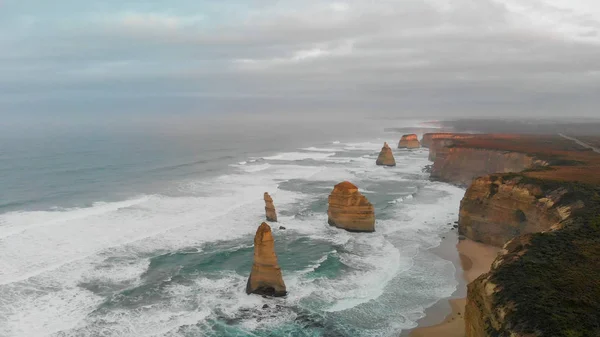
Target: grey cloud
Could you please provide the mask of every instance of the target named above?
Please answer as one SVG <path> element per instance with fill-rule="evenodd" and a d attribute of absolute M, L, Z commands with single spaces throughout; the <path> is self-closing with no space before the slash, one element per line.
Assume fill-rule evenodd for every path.
<path fill-rule="evenodd" d="M 257 111 L 292 105 L 297 107 L 324 108 L 340 111 L 372 107 L 390 111 L 413 110 L 432 114 L 465 113 L 532 112 L 558 114 L 569 108 L 573 114 L 590 114 L 600 102 L 596 91 L 600 86 L 600 18 L 579 9 L 560 10 L 543 2 L 528 0 L 520 3 L 529 5 L 533 15 L 549 15 L 557 19 L 556 27 L 528 23 L 523 13 L 514 12 L 515 1 L 453 1 L 447 8 L 439 1 L 414 1 L 380 2 L 346 1 L 347 6 L 328 7 L 329 3 L 310 1 L 297 5 L 301 10 L 273 7 L 271 1 L 260 2 L 260 8 L 238 20 L 219 22 L 209 26 L 192 24 L 162 29 L 143 26 L 136 29 L 119 23 L 118 16 L 81 25 L 79 30 L 40 26 L 17 39 L 0 39 L 0 48 L 9 51 L 0 55 L 0 104 L 9 104 L 11 110 L 46 100 L 61 105 L 74 95 L 80 100 L 113 100 L 135 106 L 136 101 L 146 98 L 206 102 L 210 108 L 245 105 L 226 101 L 258 104 Z"/>

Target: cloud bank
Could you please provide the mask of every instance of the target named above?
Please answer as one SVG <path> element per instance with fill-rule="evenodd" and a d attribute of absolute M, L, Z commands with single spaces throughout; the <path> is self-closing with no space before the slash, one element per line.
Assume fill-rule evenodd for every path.
<path fill-rule="evenodd" d="M 600 3 L 593 0 L 509 0 L 285 1 L 263 0 L 233 1 L 146 1 L 143 5 L 133 1 L 63 1 L 58 4 L 40 0 L 6 0 L 0 3 L 0 96 L 0 107 L 3 112 L 56 111 L 70 110 L 77 112 L 115 110 L 121 111 L 178 109 L 208 113 L 235 112 L 290 112 L 303 113 L 312 111 L 394 113 L 400 115 L 471 115 L 594 116 L 600 103 Z"/>

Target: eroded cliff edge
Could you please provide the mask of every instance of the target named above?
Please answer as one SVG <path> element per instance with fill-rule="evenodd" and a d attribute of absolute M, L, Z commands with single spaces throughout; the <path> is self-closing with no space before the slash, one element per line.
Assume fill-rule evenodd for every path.
<path fill-rule="evenodd" d="M 469 187 L 460 205 L 459 233 L 478 242 L 504 247 L 503 252 L 493 264 L 491 271 L 469 284 L 465 319 L 467 336 L 600 336 L 600 205 L 600 156 L 557 137 L 541 137 L 477 135 L 466 139 L 452 139 L 434 140 L 430 150 L 434 148 L 433 178 Z"/>
<path fill-rule="evenodd" d="M 575 337 L 600 336 L 600 215 L 600 208 L 585 212 L 589 216 L 577 216 L 563 224 L 561 229 L 538 233 L 528 234 L 514 238 L 505 245 L 503 252 L 494 262 L 490 272 L 483 275 L 468 285 L 468 295 L 465 316 L 466 337 L 498 336 L 525 337 L 537 336 L 560 337 Z M 597 190 L 591 197 L 598 198 Z"/>
<path fill-rule="evenodd" d="M 569 186 L 564 186 L 560 183 L 548 184 L 542 181 L 515 174 L 506 174 L 502 175 L 489 175 L 481 177 L 475 179 L 467 190 L 461 202 L 459 217 L 459 233 L 475 241 L 501 247 L 509 240 L 519 235 L 545 231 L 559 228 L 564 220 L 568 219 L 574 211 L 584 207 L 584 201 L 575 197 Z"/>

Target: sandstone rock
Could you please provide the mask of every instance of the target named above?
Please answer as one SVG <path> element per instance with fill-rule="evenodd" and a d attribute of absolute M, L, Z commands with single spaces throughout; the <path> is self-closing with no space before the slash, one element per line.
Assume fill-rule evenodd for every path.
<path fill-rule="evenodd" d="M 427 133 L 423 135 L 421 142 L 421 147 L 428 148 L 430 148 L 433 143 L 434 140 L 449 139 L 455 138 L 456 137 L 464 136 L 466 137 L 471 135 L 467 134 L 453 133 L 446 132 L 443 132 L 439 133 Z"/>
<path fill-rule="evenodd" d="M 445 147 L 443 151 L 437 151 L 431 173 L 431 179 L 452 183 L 462 186 L 468 186 L 474 178 L 493 173 L 499 173 L 520 172 L 526 169 L 530 168 L 546 166 L 547 162 L 538 159 L 530 155 L 524 153 L 472 148 L 458 147 Z M 439 142 L 434 141 L 434 146 Z M 451 140 L 442 140 L 442 142 Z"/>
<path fill-rule="evenodd" d="M 262 295 L 279 297 L 287 294 L 286 288 L 282 276 L 281 270 L 278 264 L 274 248 L 274 241 L 270 226 L 264 222 L 259 226 L 254 239 L 254 260 L 251 272 L 247 283 L 246 294 L 252 293 Z"/>
<path fill-rule="evenodd" d="M 373 205 L 360 193 L 355 185 L 347 181 L 345 181 L 336 185 L 330 195 L 328 200 L 329 204 L 328 213 L 328 223 L 333 226 L 353 232 L 375 232 L 375 217 Z"/>
<path fill-rule="evenodd" d="M 416 148 L 420 148 L 420 144 L 416 134 L 406 134 L 408 135 L 403 135 L 398 145 L 398 148 L 406 148 L 411 149 Z"/>
<path fill-rule="evenodd" d="M 467 190 L 461 202 L 459 217 L 459 233 L 475 241 L 501 247 L 509 240 L 523 234 L 547 231 L 557 226 L 570 217 L 572 211 L 579 209 L 584 206 L 579 200 L 569 201 L 561 200 L 568 190 L 560 188 L 555 190 L 543 191 L 541 186 L 520 183 L 520 178 L 505 177 L 501 175 L 488 175 L 474 180 Z M 562 202 L 562 207 L 555 206 Z"/>
<path fill-rule="evenodd" d="M 376 161 L 376 165 L 385 166 L 396 166 L 396 163 L 391 149 L 387 143 L 388 142 L 385 142 Z"/>
<path fill-rule="evenodd" d="M 264 194 L 265 207 L 266 217 L 267 221 L 276 222 L 277 222 L 277 216 L 275 208 L 273 202 L 273 200 L 270 195 L 266 192 Z"/>

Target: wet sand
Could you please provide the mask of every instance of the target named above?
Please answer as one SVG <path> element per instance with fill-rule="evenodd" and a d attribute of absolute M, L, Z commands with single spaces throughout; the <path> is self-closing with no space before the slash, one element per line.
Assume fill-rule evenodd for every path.
<path fill-rule="evenodd" d="M 402 334 L 401 336 L 420 337 L 465 337 L 464 311 L 466 302 L 466 285 L 471 282 L 484 273 L 488 272 L 492 263 L 501 249 L 499 248 L 478 243 L 467 239 L 458 241 L 454 251 L 443 248 L 444 244 L 440 245 L 440 249 L 434 250 L 435 253 L 454 263 L 457 270 L 456 276 L 459 283 L 457 291 L 449 298 L 441 300 L 432 307 L 426 310 L 426 316 L 418 322 L 418 327 L 411 331 Z"/>

